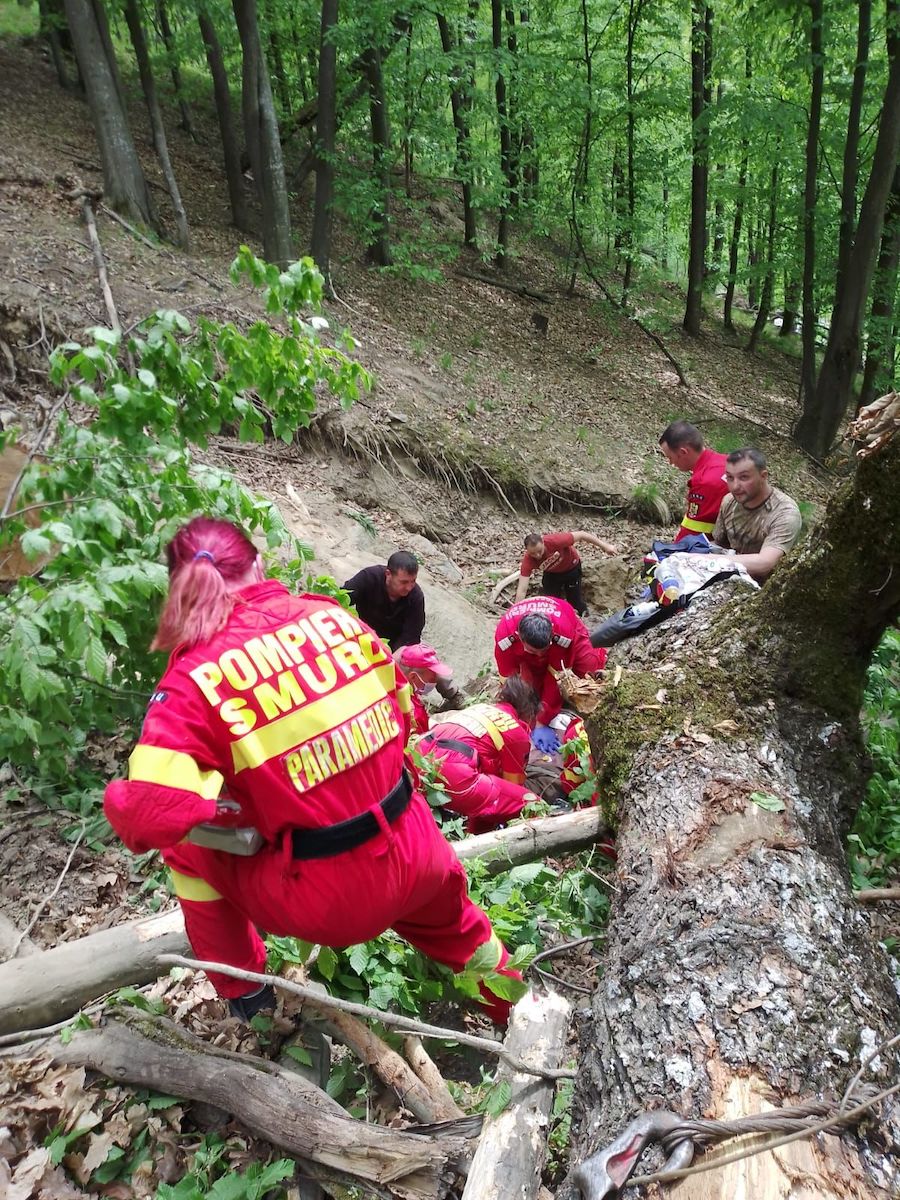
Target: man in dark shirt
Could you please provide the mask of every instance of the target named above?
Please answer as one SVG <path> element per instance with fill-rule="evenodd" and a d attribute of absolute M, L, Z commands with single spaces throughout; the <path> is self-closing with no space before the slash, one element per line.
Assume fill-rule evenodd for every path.
<path fill-rule="evenodd" d="M 424 594 L 416 581 L 419 565 L 414 555 L 405 551 L 397 551 L 390 556 L 386 566 L 376 565 L 362 569 L 343 584 L 360 617 L 395 651 L 402 646 L 420 643 L 425 622 Z"/>

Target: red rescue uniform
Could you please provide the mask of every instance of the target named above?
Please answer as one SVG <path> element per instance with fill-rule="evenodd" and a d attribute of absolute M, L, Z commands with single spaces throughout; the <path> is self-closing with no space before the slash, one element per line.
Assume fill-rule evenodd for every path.
<path fill-rule="evenodd" d="M 539 693 L 542 703 L 537 719 L 539 724 L 547 724 L 562 710 L 562 699 L 555 676 L 563 666 L 582 677 L 603 669 L 606 659 L 606 649 L 591 647 L 587 628 L 569 603 L 553 597 L 535 596 L 513 604 L 498 624 L 495 634 L 495 660 L 500 675 L 506 678 L 518 673 Z M 519 621 L 528 614 L 538 614 L 549 618 L 552 626 L 551 642 L 546 651 L 532 654 L 525 649 L 517 632 Z"/>
<path fill-rule="evenodd" d="M 424 799 L 416 792 L 391 824 L 381 805 L 402 779 L 410 716 L 410 693 L 387 648 L 368 627 L 327 597 L 293 596 L 275 580 L 240 589 L 226 627 L 206 643 L 175 651 L 151 701 L 139 741 L 129 761 L 129 779 L 108 785 L 104 809 L 118 835 L 135 853 L 158 848 L 171 869 L 191 945 L 198 957 L 262 972 L 267 952 L 257 929 L 336 947 L 367 941 L 390 927 L 424 953 L 458 972 L 484 942 L 494 943 L 498 969 L 509 958 L 483 913 L 468 897 L 464 869 L 443 838 Z M 266 845 L 253 857 L 243 857 L 181 841 L 194 825 L 217 819 L 217 798 L 224 792 L 242 808 L 238 824 L 256 827 Z M 297 831 L 321 830 L 369 812 L 374 837 L 327 857 L 307 857 L 297 847 Z M 235 997 L 247 992 L 247 983 L 212 972 L 210 978 L 222 996 Z M 485 992 L 494 1019 L 508 1016 L 509 1004 Z"/>
<path fill-rule="evenodd" d="M 725 479 L 726 455 L 707 448 L 700 453 L 688 482 L 685 514 L 675 540 L 676 542 L 691 534 L 711 534 L 716 521 L 723 498 L 729 493 Z"/>
<path fill-rule="evenodd" d="M 524 786 L 525 771 L 530 748 L 530 730 L 511 705 L 502 702 L 495 704 L 478 704 L 449 715 L 433 726 L 427 735 L 419 741 L 419 749 L 437 757 L 450 801 L 447 807 L 468 817 L 467 827 L 470 833 L 485 832 L 518 815 L 523 807 L 529 790 Z"/>

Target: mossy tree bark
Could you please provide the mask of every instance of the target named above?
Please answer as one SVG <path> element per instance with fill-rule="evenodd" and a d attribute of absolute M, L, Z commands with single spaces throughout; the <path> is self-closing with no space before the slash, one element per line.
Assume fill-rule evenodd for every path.
<path fill-rule="evenodd" d="M 603 757 L 606 794 L 619 802 L 618 881 L 602 978 L 583 1037 L 582 1071 L 576 1086 L 573 1167 L 613 1139 L 627 1122 L 645 1110 L 664 1107 L 687 1116 L 733 1117 L 815 1094 L 838 1098 L 868 1052 L 900 1029 L 900 1007 L 890 962 L 851 896 L 843 840 L 863 792 L 866 770 L 858 714 L 867 663 L 882 632 L 900 613 L 900 436 L 880 455 L 867 460 L 831 504 L 825 521 L 761 593 L 735 580 L 702 593 L 689 610 L 614 651 L 611 664 L 625 670 L 590 721 L 594 752 Z M 900 1163 L 889 1153 L 900 1131 L 900 1109 L 887 1103 L 859 1136 L 823 1137 L 700 1175 L 666 1191 L 671 1197 L 868 1198 L 898 1194 Z M 897 1051 L 880 1054 L 866 1076 L 877 1083 L 897 1078 Z M 576 1193 L 570 1182 L 556 1194 L 568 1200 Z"/>

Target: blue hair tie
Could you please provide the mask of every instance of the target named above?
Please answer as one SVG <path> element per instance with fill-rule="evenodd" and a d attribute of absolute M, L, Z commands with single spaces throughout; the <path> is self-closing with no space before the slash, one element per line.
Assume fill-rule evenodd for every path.
<path fill-rule="evenodd" d="M 203 549 L 196 551 L 192 558 L 195 561 L 202 558 L 208 558 L 215 566 L 215 558 L 211 551 Z"/>

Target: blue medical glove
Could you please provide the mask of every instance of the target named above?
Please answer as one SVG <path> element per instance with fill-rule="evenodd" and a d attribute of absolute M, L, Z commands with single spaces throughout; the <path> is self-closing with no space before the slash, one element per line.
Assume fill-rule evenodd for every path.
<path fill-rule="evenodd" d="M 544 753 L 553 753 L 560 747 L 560 740 L 555 730 L 545 725 L 537 725 L 531 736 L 531 741 L 535 747 Z"/>

